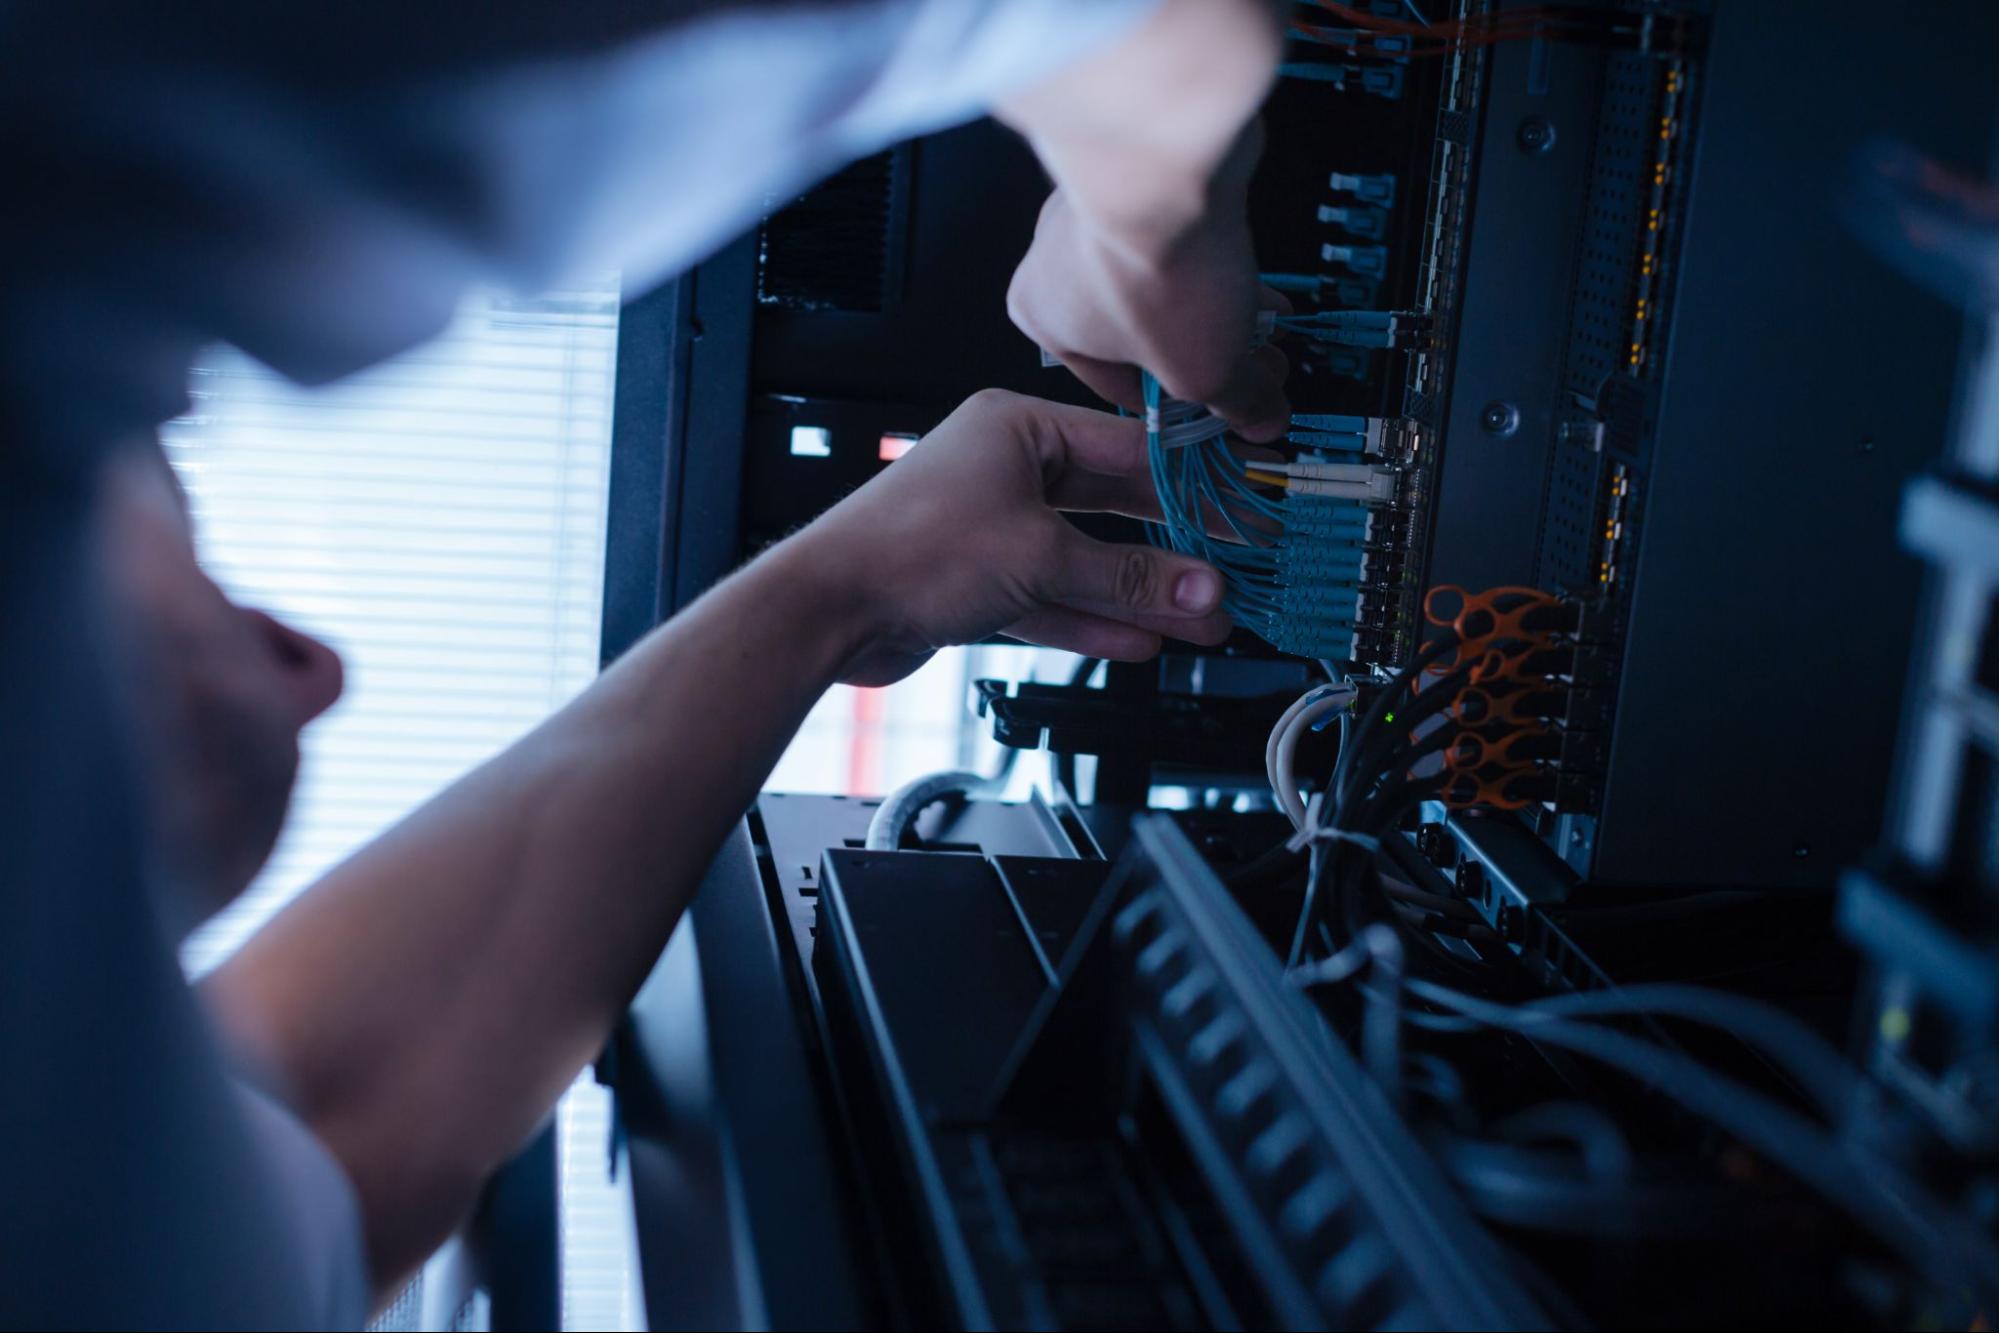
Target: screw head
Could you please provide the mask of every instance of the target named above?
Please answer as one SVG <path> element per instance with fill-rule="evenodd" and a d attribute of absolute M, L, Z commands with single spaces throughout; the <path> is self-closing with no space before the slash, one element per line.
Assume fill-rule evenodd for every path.
<path fill-rule="evenodd" d="M 1792 854 L 1797 859 L 1807 859 L 1811 853 L 1811 849 L 1807 843 L 1800 841 L 1794 846 Z"/>
<path fill-rule="evenodd" d="M 1553 146 L 1557 137 L 1554 127 L 1542 117 L 1532 116 L 1523 120 L 1516 129 L 1516 139 L 1519 146 L 1524 152 L 1540 154 L 1548 152 Z"/>
<path fill-rule="evenodd" d="M 1482 409 L 1479 420 L 1481 428 L 1487 433 L 1496 437 L 1510 436 L 1518 429 L 1520 417 L 1518 408 L 1510 402 L 1496 400 L 1489 403 Z"/>

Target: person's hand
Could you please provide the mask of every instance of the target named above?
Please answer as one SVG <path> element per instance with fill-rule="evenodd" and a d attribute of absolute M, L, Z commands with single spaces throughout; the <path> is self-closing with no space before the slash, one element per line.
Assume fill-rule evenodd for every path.
<path fill-rule="evenodd" d="M 976 641 L 994 633 L 1098 657 L 1129 661 L 1152 657 L 1167 637 L 1212 645 L 1229 631 L 1219 573 L 1200 560 L 1144 546 L 1107 543 L 1087 536 L 1062 517 L 1061 510 L 1156 516 L 1156 499 L 1147 469 L 1144 432 L 1134 419 L 987 390 L 975 396 L 886 471 L 764 558 L 825 592 L 825 604 L 851 623 L 853 642 L 841 679 L 854 684 L 883 685 L 911 672 L 940 647 Z"/>
<path fill-rule="evenodd" d="M 1283 43 L 1282 9 L 1274 0 L 1163 0 L 1128 37 L 1006 101 L 997 114 L 1027 136 L 1057 186 L 1043 210 L 1031 248 L 1016 274 L 1007 300 L 1020 328 L 1110 402 L 1138 410 L 1140 366 L 1152 372 L 1173 396 L 1212 407 L 1248 439 L 1267 443 L 1283 433 L 1289 411 L 1282 388 L 1286 366 L 1276 350 L 1251 351 L 1257 311 L 1282 301 L 1260 287 L 1247 222 L 1249 181 L 1262 147 L 1255 112 L 1275 77 Z"/>
<path fill-rule="evenodd" d="M 1135 411 L 1141 409 L 1139 367 L 1149 369 L 1174 397 L 1204 404 L 1231 422 L 1243 437 L 1264 442 L 1282 437 L 1290 411 L 1283 387 L 1288 367 L 1282 353 L 1269 344 L 1252 351 L 1258 310 L 1283 308 L 1282 298 L 1259 283 L 1246 217 L 1246 183 L 1260 143 L 1252 124 L 1213 181 L 1210 203 L 1184 231 L 1169 238 L 1129 236 L 1085 213 L 1063 189 L 1052 194 L 1042 210 L 1033 242 L 1011 284 L 1007 303 L 1014 323 L 1103 398 Z"/>

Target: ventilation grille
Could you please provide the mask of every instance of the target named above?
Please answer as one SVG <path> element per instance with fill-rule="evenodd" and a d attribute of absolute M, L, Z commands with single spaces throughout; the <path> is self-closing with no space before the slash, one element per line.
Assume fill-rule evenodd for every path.
<path fill-rule="evenodd" d="M 767 219 L 760 231 L 757 296 L 760 304 L 804 311 L 882 312 L 893 303 L 898 265 L 895 219 L 901 154 L 893 150 L 861 160 L 836 174 Z"/>
<path fill-rule="evenodd" d="M 1653 156 L 1652 125 L 1658 97 L 1659 70 L 1640 56 L 1620 53 L 1609 58 L 1575 286 L 1566 379 L 1569 392 L 1594 399 L 1605 380 L 1625 365 L 1629 348 L 1636 259 L 1645 204 L 1645 175 Z"/>
<path fill-rule="evenodd" d="M 1537 585 L 1566 592 L 1590 587 L 1598 504 L 1598 481 L 1601 457 L 1586 445 L 1565 439 L 1556 444 L 1552 460 L 1546 509 L 1541 532 L 1542 542 Z"/>

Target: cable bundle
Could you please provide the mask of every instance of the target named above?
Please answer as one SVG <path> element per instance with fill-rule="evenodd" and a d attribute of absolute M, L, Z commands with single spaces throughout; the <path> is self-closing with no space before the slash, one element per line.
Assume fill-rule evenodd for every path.
<path fill-rule="evenodd" d="M 1516 809 L 1556 795 L 1554 764 L 1563 743 L 1554 721 L 1564 714 L 1571 682 L 1561 674 L 1574 665 L 1573 635 L 1580 615 L 1578 606 L 1532 588 L 1498 588 L 1476 595 L 1445 585 L 1431 591 L 1424 603 L 1425 619 L 1444 631 L 1380 688 L 1344 743 L 1337 767 L 1299 836 L 1322 850 L 1328 899 L 1319 900 L 1320 869 L 1316 869 L 1293 943 L 1293 962 L 1303 955 L 1310 927 L 1336 906 L 1352 939 L 1365 921 L 1367 899 L 1389 908 L 1373 855 L 1405 816 L 1425 799 L 1452 806 Z"/>
<path fill-rule="evenodd" d="M 1275 322 L 1277 329 L 1304 336 L 1314 343 L 1370 349 L 1418 348 L 1425 340 L 1429 325 L 1428 316 L 1412 311 L 1329 310 L 1307 315 L 1278 316 Z"/>
<path fill-rule="evenodd" d="M 1353 652 L 1360 592 L 1368 576 L 1375 507 L 1394 501 L 1399 477 L 1389 468 L 1364 461 L 1370 440 L 1380 440 L 1381 422 L 1359 417 L 1301 416 L 1291 441 L 1307 451 L 1294 461 L 1244 460 L 1228 445 L 1226 424 L 1198 405 L 1171 399 L 1149 373 L 1143 379 L 1149 464 L 1162 516 L 1149 530 L 1155 544 L 1203 559 L 1222 571 L 1226 582 L 1224 605 L 1231 617 L 1282 651 L 1314 659 L 1349 659 Z"/>

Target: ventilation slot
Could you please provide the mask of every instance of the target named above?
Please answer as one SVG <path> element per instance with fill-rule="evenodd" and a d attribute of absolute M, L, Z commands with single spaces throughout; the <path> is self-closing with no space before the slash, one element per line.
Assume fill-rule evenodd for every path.
<path fill-rule="evenodd" d="M 902 153 L 892 150 L 862 160 L 836 174 L 767 219 L 759 233 L 758 296 L 760 304 L 804 311 L 882 312 L 893 304 L 900 256 L 895 222 Z"/>

